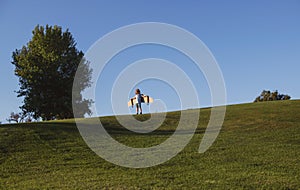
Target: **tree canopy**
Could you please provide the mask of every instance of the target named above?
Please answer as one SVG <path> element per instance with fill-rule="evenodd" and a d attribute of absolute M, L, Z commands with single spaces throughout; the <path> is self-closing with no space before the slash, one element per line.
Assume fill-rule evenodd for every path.
<path fill-rule="evenodd" d="M 75 41 L 68 29 L 63 32 L 61 27 L 57 26 L 47 26 L 45 27 L 37 25 L 33 31 L 32 39 L 21 49 L 14 51 L 12 56 L 13 60 L 12 63 L 15 67 L 15 75 L 19 77 L 19 81 L 20 89 L 17 91 L 18 97 L 24 97 L 23 105 L 20 107 L 23 115 L 29 115 L 35 119 L 40 118 L 44 120 L 61 119 L 70 118 L 74 117 L 72 107 L 72 94 L 73 92 L 73 100 L 81 109 L 81 114 L 82 118 L 86 114 L 91 114 L 89 107 L 92 102 L 91 100 L 82 99 L 81 91 L 90 85 L 91 75 L 92 71 L 89 67 L 89 63 L 85 62 L 78 68 L 79 64 L 84 56 L 83 52 L 77 50 Z M 82 78 L 80 84 L 76 84 L 78 91 L 72 92 L 73 82 L 77 68 L 82 74 Z"/>
<path fill-rule="evenodd" d="M 268 90 L 263 90 L 261 94 L 259 95 L 261 96 L 255 97 L 257 98 L 253 101 L 256 102 L 268 101 L 285 100 L 289 100 L 291 97 L 289 95 L 279 94 L 277 90 L 273 92 L 272 92 Z"/>

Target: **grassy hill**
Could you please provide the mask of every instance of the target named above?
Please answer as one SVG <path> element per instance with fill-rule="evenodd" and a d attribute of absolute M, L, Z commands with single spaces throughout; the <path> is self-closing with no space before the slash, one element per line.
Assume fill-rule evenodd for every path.
<path fill-rule="evenodd" d="M 102 159 L 89 149 L 81 137 L 73 120 L 37 123 L 8 125 L 0 125 L 0 189 L 192 189 L 300 189 L 300 100 L 282 101 L 247 104 L 228 106 L 225 121 L 220 134 L 209 150 L 202 154 L 198 153 L 199 144 L 208 121 L 210 109 L 201 109 L 200 120 L 197 132 L 183 151 L 164 164 L 149 168 L 141 169 L 133 169 L 117 166 Z M 146 147 L 158 144 L 168 138 L 175 128 L 179 118 L 179 112 L 168 113 L 164 124 L 156 131 L 146 135 L 135 134 L 124 129 L 120 126 L 114 117 L 108 117 L 100 118 L 104 125 L 114 138 L 125 144 L 136 147 Z M 149 114 L 136 117 L 140 120 L 148 120 Z"/>

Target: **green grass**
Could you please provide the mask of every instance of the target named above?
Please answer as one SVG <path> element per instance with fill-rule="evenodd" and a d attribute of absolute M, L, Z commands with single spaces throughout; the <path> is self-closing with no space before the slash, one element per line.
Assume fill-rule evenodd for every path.
<path fill-rule="evenodd" d="M 220 134 L 212 146 L 203 154 L 197 153 L 210 113 L 210 109 L 201 109 L 200 120 L 196 134 L 184 150 L 175 157 L 163 164 L 149 168 L 139 169 L 124 168 L 110 163 L 102 159 L 89 149 L 81 137 L 73 120 L 57 121 L 40 123 L 5 125 L 0 125 L 0 189 L 300 189 L 300 100 L 293 100 L 228 106 L 224 124 Z M 135 147 L 146 147 L 161 143 L 171 135 L 175 128 L 180 116 L 178 112 L 167 113 L 167 118 L 162 126 L 157 130 L 149 134 L 143 135 L 130 132 L 120 126 L 114 117 L 105 117 L 101 119 L 105 127 L 115 139 L 125 144 Z M 148 120 L 149 114 L 136 117 L 140 120 Z M 93 119 L 84 121 L 92 123 Z"/>

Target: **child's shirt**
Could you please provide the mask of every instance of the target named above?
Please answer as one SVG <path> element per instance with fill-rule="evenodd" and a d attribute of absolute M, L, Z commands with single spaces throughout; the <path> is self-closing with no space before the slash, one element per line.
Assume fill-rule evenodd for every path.
<path fill-rule="evenodd" d="M 142 98 L 141 94 L 136 94 L 135 97 L 137 101 L 137 103 L 141 103 L 141 98 Z"/>

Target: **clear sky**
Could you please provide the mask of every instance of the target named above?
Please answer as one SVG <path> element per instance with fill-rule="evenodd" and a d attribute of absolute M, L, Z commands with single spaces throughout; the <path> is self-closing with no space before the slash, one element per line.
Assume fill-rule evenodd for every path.
<path fill-rule="evenodd" d="M 97 1 L 73 1 L 69 0 L 61 1 L 56 0 L 46 1 L 30 1 L 0 0 L 0 91 L 0 122 L 5 122 L 11 111 L 18 112 L 22 101 L 14 91 L 18 90 L 18 79 L 14 75 L 14 68 L 11 62 L 12 51 L 19 49 L 31 39 L 33 30 L 36 25 L 57 25 L 62 26 L 64 30 L 68 28 L 77 42 L 77 48 L 85 53 L 93 43 L 105 34 L 125 25 L 141 22 L 161 22 L 176 25 L 190 31 L 203 41 L 215 57 L 223 73 L 227 91 L 227 100 L 228 104 L 251 102 L 258 96 L 263 89 L 277 90 L 282 93 L 291 95 L 294 100 L 300 98 L 299 78 L 300 62 L 300 0 L 285 0 L 219 1 L 215 0 L 199 1 L 164 1 L 156 0 L 152 1 L 136 0 L 125 1 L 121 0 Z M 136 48 L 136 54 L 133 48 L 126 52 L 135 57 L 128 58 L 125 60 L 136 60 L 140 58 L 155 57 L 167 59 L 171 61 L 181 60 L 180 56 L 170 52 L 170 56 L 166 56 L 154 47 L 144 47 Z M 151 86 L 161 85 L 166 94 L 173 90 L 164 84 L 160 84 L 156 81 L 146 81 L 141 88 L 148 93 L 155 97 L 165 93 L 160 90 L 151 89 Z M 201 106 L 210 106 L 209 92 L 203 81 L 199 81 L 198 91 Z M 170 110 L 179 108 L 176 102 L 167 102 Z M 114 69 L 112 60 L 111 70 L 107 70 L 108 74 L 118 73 L 118 68 Z M 110 114 L 109 108 L 105 107 L 100 108 L 104 110 L 102 114 Z M 115 62 L 122 60 L 122 55 L 115 58 Z M 162 96 L 158 98 L 166 98 Z"/>

